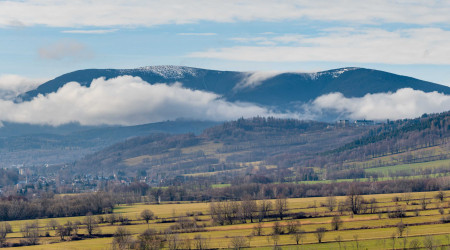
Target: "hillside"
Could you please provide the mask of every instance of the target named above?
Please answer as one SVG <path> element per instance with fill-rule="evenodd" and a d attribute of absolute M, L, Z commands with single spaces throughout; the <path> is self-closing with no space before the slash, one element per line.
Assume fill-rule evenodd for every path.
<path fill-rule="evenodd" d="M 144 173 L 154 185 L 163 182 L 165 186 L 177 182 L 188 182 L 199 178 L 206 179 L 214 183 L 233 183 L 247 177 L 256 182 L 283 182 L 295 180 L 305 181 L 324 180 L 331 178 L 345 179 L 362 178 L 373 175 L 368 168 L 440 160 L 444 160 L 450 157 L 449 142 L 449 112 L 440 114 L 430 115 L 415 119 L 394 121 L 389 123 L 367 126 L 340 126 L 335 124 L 287 119 L 264 118 L 240 119 L 207 129 L 200 135 L 189 134 L 173 136 L 163 135 L 155 135 L 148 137 L 140 137 L 128 140 L 86 157 L 75 163 L 71 170 L 76 173 L 88 171 L 93 174 L 122 172 L 126 176 L 135 176 Z"/>
<path fill-rule="evenodd" d="M 77 124 L 66 125 L 58 127 L 34 125 L 11 123 L 4 123 L 4 126 L 0 128 L 0 156 L 2 160 L 0 166 L 5 167 L 9 167 L 12 165 L 26 165 L 24 166 L 51 164 L 60 164 L 71 162 L 84 156 L 102 149 L 111 145 L 133 137 L 160 133 L 167 134 L 177 134 L 192 133 L 199 134 L 206 128 L 216 125 L 216 122 L 202 121 L 178 120 L 132 126 L 81 126 Z"/>

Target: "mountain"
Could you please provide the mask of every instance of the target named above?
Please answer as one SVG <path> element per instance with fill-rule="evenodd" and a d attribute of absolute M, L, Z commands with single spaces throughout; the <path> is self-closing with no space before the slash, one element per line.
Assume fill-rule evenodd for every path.
<path fill-rule="evenodd" d="M 314 73 L 295 73 L 263 74 L 252 72 L 220 71 L 178 66 L 151 66 L 134 69 L 89 69 L 76 71 L 62 75 L 41 85 L 36 89 L 19 96 L 16 101 L 27 101 L 40 94 L 46 94 L 54 92 L 69 82 L 75 81 L 84 86 L 90 86 L 92 80 L 102 77 L 108 79 L 126 75 L 139 77 L 151 84 L 181 82 L 185 88 L 212 92 L 222 96 L 229 101 L 249 102 L 282 109 L 290 109 L 292 104 L 308 102 L 322 95 L 333 92 L 340 92 L 346 97 L 361 97 L 369 93 L 393 92 L 402 88 L 410 88 L 427 92 L 435 91 L 446 94 L 450 94 L 450 87 L 395 74 L 371 69 L 359 68 L 343 68 Z"/>
<path fill-rule="evenodd" d="M 89 86 L 94 79 L 103 77 L 107 79 L 128 75 L 141 78 L 150 84 L 180 82 L 185 88 L 216 93 L 231 102 L 245 102 L 267 107 L 271 110 L 284 112 L 296 109 L 303 103 L 307 103 L 322 95 L 333 92 L 340 92 L 347 97 L 360 97 L 370 93 L 393 92 L 402 88 L 410 88 L 427 92 L 436 91 L 450 95 L 450 87 L 376 70 L 361 68 L 344 68 L 312 73 L 278 73 L 244 72 L 211 70 L 179 66 L 150 66 L 134 69 L 89 69 L 76 71 L 62 75 L 41 85 L 37 88 L 18 96 L 15 101 L 19 103 L 28 101 L 40 94 L 44 95 L 55 92 L 69 82 L 75 81 L 84 86 Z M 100 126 L 81 126 L 77 124 L 69 124 L 56 127 L 41 125 L 34 125 L 3 122 L 0 128 L 0 156 L 3 166 L 8 166 L 16 164 L 36 164 L 70 162 L 81 157 L 131 137 L 161 133 L 177 134 L 188 133 L 200 133 L 204 129 L 217 124 L 212 122 L 176 121 L 128 127 Z M 329 121 L 338 116 L 324 112 L 322 121 Z"/>

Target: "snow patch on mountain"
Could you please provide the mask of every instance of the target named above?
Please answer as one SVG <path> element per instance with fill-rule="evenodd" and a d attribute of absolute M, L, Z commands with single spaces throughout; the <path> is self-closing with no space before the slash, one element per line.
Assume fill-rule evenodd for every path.
<path fill-rule="evenodd" d="M 310 78 L 312 80 L 316 80 L 324 76 L 330 76 L 333 78 L 337 78 L 341 76 L 344 72 L 360 69 L 357 67 L 349 67 L 347 68 L 343 68 L 326 71 L 311 73 L 306 73 L 306 76 Z"/>
<path fill-rule="evenodd" d="M 126 74 L 132 72 L 137 72 L 135 71 L 142 72 L 153 73 L 159 75 L 165 79 L 181 79 L 187 76 L 197 76 L 197 69 L 183 66 L 163 65 L 161 66 L 147 66 L 129 70 L 121 70 L 121 73 Z"/>

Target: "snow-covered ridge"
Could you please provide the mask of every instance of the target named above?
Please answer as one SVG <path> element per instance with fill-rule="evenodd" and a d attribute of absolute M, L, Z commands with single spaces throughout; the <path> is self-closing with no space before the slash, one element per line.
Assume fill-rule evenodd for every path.
<path fill-rule="evenodd" d="M 125 74 L 129 72 L 133 72 L 137 71 L 142 72 L 148 72 L 160 75 L 164 78 L 169 79 L 180 79 L 185 77 L 188 75 L 192 76 L 196 76 L 197 70 L 194 68 L 187 67 L 183 66 L 163 65 L 161 66 L 149 66 L 128 70 L 120 70 L 122 71 L 120 72 Z"/>
<path fill-rule="evenodd" d="M 307 76 L 312 80 L 316 80 L 321 77 L 324 76 L 330 75 L 331 77 L 336 78 L 340 76 L 342 74 L 348 71 L 359 69 L 358 67 L 349 67 L 347 68 L 343 68 L 326 71 L 311 73 L 306 73 L 306 77 Z"/>

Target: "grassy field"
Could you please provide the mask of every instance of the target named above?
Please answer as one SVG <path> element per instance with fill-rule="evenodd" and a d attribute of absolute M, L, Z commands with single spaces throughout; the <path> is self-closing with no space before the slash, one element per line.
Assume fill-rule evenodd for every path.
<path fill-rule="evenodd" d="M 398 194 L 392 194 L 370 195 L 364 196 L 364 200 L 376 199 L 378 211 L 372 214 L 367 213 L 354 215 L 347 211 L 340 212 L 336 210 L 330 212 L 327 206 L 322 205 L 327 201 L 327 197 L 303 198 L 296 198 L 288 199 L 288 216 L 281 220 L 274 217 L 264 219 L 261 225 L 261 235 L 256 235 L 254 227 L 259 223 L 249 221 L 219 226 L 211 220 L 209 203 L 188 203 L 184 202 L 176 203 L 120 205 L 115 208 L 114 213 L 129 218 L 129 224 L 125 225 L 105 223 L 99 224 L 101 232 L 97 237 L 73 241 L 68 240 L 62 241 L 56 236 L 56 232 L 46 226 L 51 219 L 44 219 L 24 221 L 12 221 L 8 222 L 12 227 L 13 233 L 8 234 L 6 241 L 10 243 L 19 242 L 24 239 L 19 229 L 26 223 L 38 222 L 40 235 L 48 233 L 48 237 L 39 237 L 40 245 L 21 247 L 27 249 L 112 249 L 112 236 L 116 231 L 118 227 L 124 227 L 135 238 L 149 227 L 162 235 L 181 218 L 192 220 L 201 226 L 194 233 L 187 230 L 172 230 L 180 242 L 194 242 L 194 238 L 199 235 L 204 238 L 209 248 L 216 248 L 223 249 L 232 247 L 233 241 L 238 237 L 244 240 L 246 246 L 251 248 L 272 249 L 274 245 L 282 246 L 283 249 L 354 249 L 399 249 L 409 245 L 416 239 L 423 247 L 426 242 L 431 242 L 435 245 L 450 245 L 450 225 L 441 222 L 442 216 L 449 216 L 450 210 L 450 191 L 446 191 L 444 201 L 435 199 L 437 192 Z M 293 221 L 299 222 L 303 231 L 302 238 L 297 245 L 293 234 L 273 235 L 273 228 L 276 223 L 284 226 Z M 141 212 L 146 209 L 152 210 L 157 217 L 147 225 L 140 217 Z M 339 230 L 331 230 L 331 219 L 339 214 L 343 224 Z M 54 218 L 60 224 L 79 221 L 83 221 L 85 217 Z M 388 218 L 389 211 L 393 211 L 398 208 L 402 208 L 406 214 L 400 218 Z M 318 227 L 325 227 L 326 231 L 321 243 L 319 244 L 315 232 Z M 400 221 L 407 226 L 402 236 L 398 235 L 397 225 Z M 87 234 L 85 226 L 79 226 L 78 235 Z M 301 213 L 307 218 L 297 219 L 291 217 Z M 337 202 L 343 201 L 348 197 L 336 197 Z M 426 204 L 426 209 L 421 208 L 424 200 Z"/>
<path fill-rule="evenodd" d="M 384 167 L 372 168 L 366 169 L 366 172 L 371 173 L 381 173 L 387 176 L 390 172 L 403 171 L 408 171 L 433 168 L 446 167 L 450 166 L 450 159 L 445 159 L 447 160 L 442 160 L 427 162 L 421 163 L 405 164 L 389 166 Z"/>

